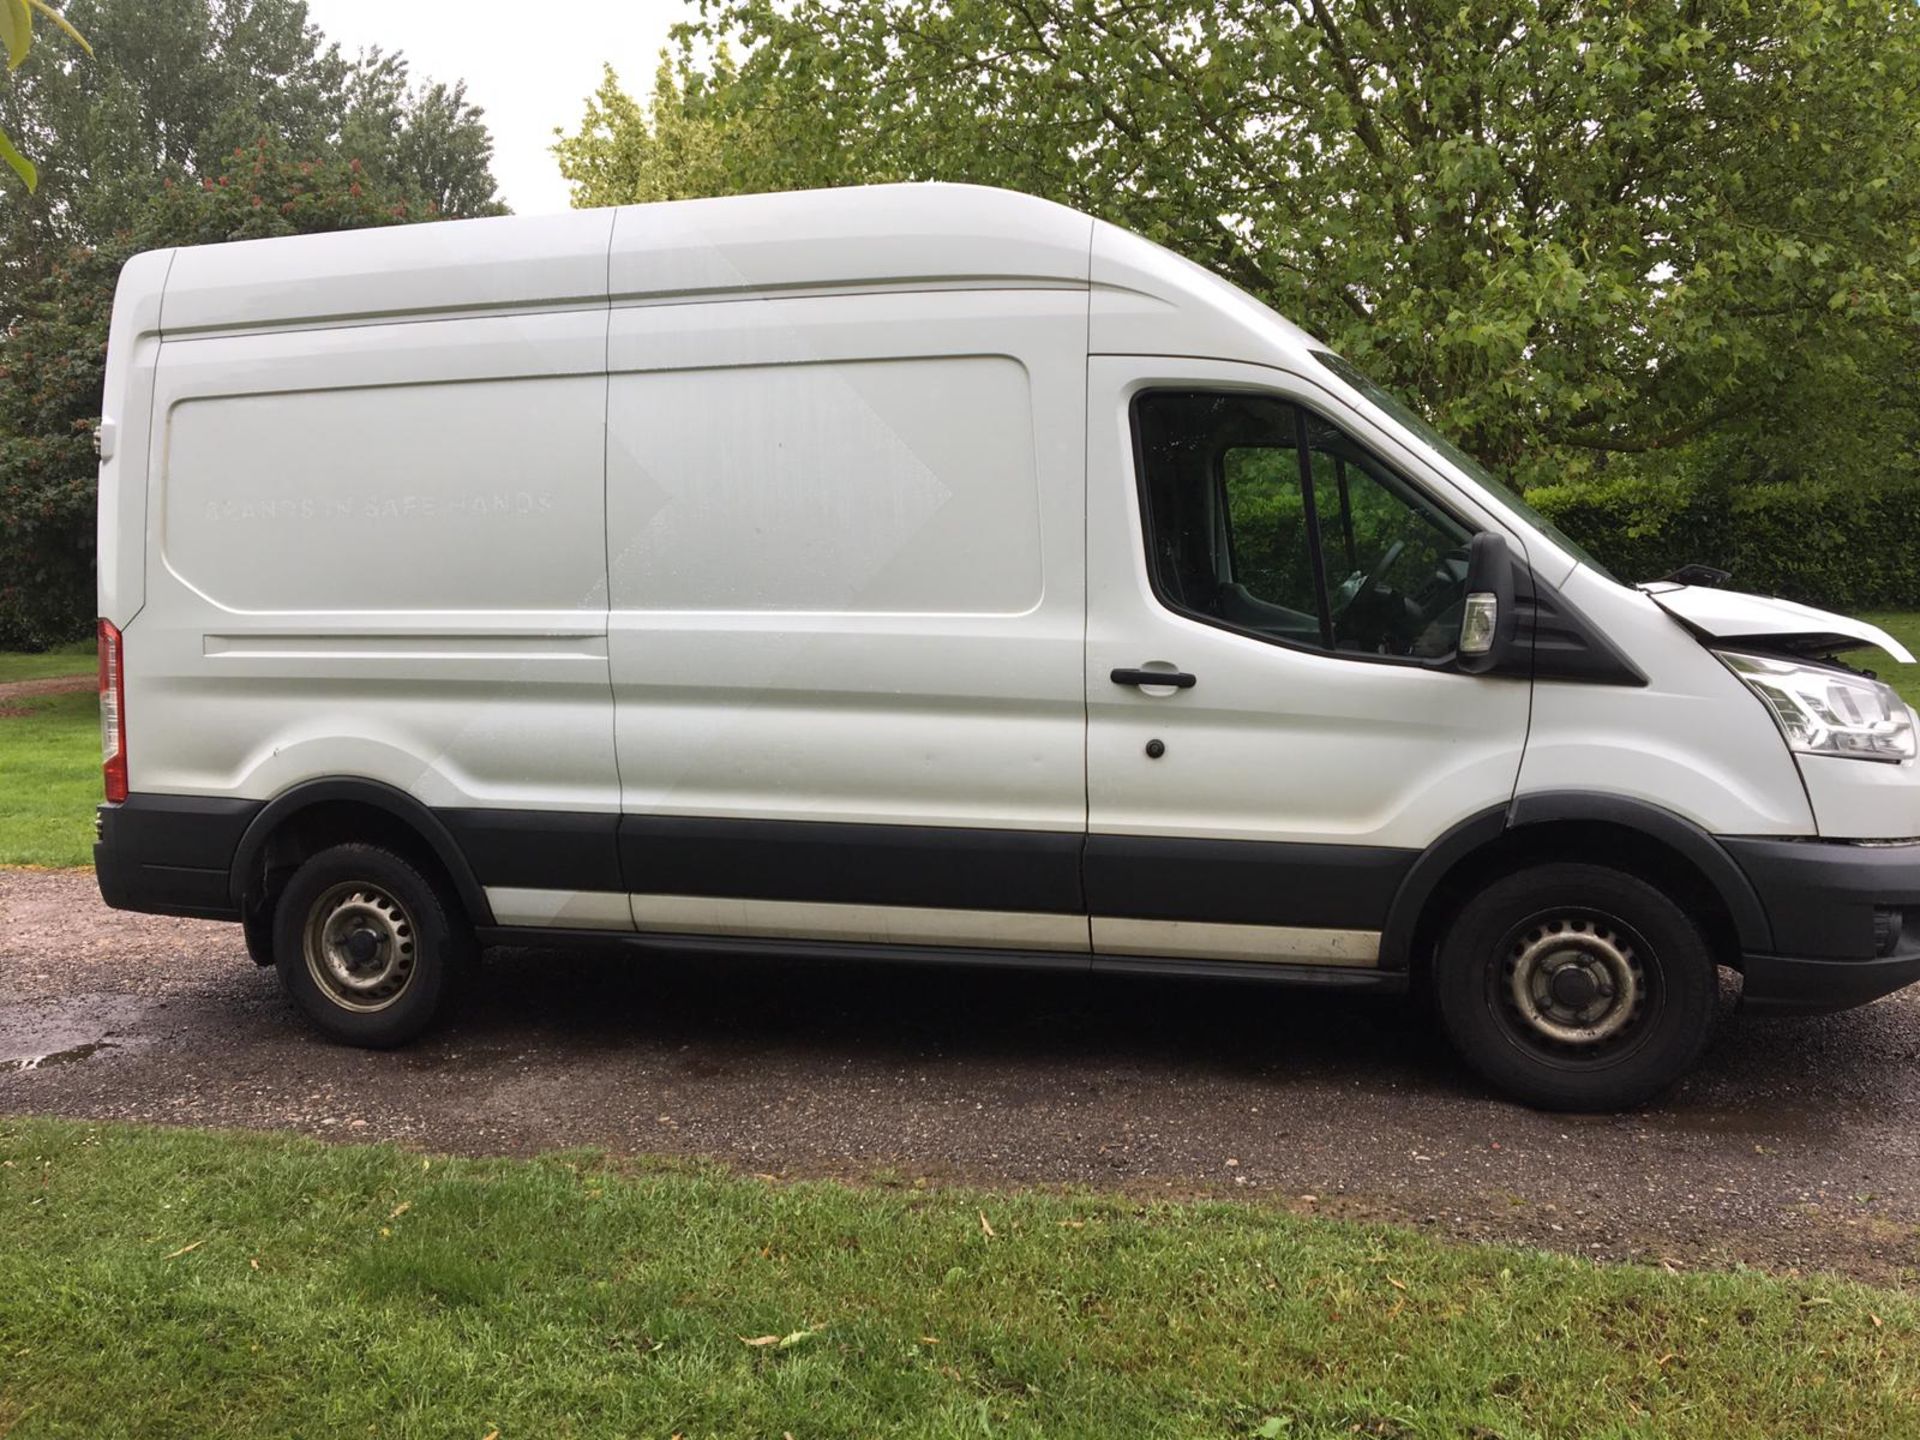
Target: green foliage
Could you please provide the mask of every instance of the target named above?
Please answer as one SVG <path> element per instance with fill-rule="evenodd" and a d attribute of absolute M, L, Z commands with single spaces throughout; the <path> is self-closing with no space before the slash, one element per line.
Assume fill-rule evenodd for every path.
<path fill-rule="evenodd" d="M 1234 577 L 1255 598 L 1312 613 L 1317 604 L 1297 452 L 1272 446 L 1235 448 L 1222 457 L 1222 478 L 1230 528 Z"/>
<path fill-rule="evenodd" d="M 104 362 L 114 283 L 123 260 L 143 249 L 375 226 L 431 217 L 431 210 L 396 186 L 376 180 L 359 160 L 332 154 L 302 158 L 278 140 L 264 138 L 229 152 L 217 173 L 168 178 L 133 218 L 132 227 L 101 249 L 73 249 L 22 296 L 18 319 L 0 344 L 0 648 L 35 648 L 82 633 L 93 621 L 96 465 L 92 432 L 100 414 Z"/>
<path fill-rule="evenodd" d="M 833 1183 L 775 1184 L 694 1167 L 570 1154 L 527 1161 L 454 1159 L 298 1140 L 18 1119 L 1 1122 L 0 1421 L 24 1436 L 668 1436 L 1165 1436 L 1682 1437 L 1692 1440 L 1913 1435 L 1920 1426 L 1920 1306 L 1911 1294 L 1817 1279 L 1665 1271 L 1444 1241 L 1404 1231 L 1299 1218 L 1253 1203 L 1153 1204 L 1082 1194 L 853 1189 Z"/>
<path fill-rule="evenodd" d="M 1629 583 L 1654 579 L 1692 561 L 1730 570 L 1732 588 L 1779 595 L 1829 609 L 1912 608 L 1920 599 L 1920 481 L 1910 480 L 1874 487 L 1775 481 L 1737 483 L 1621 477 L 1575 485 L 1538 487 L 1527 494 L 1528 501 Z"/>
<path fill-rule="evenodd" d="M 46 16 L 85 52 L 91 54 L 91 47 L 79 31 L 45 0 L 0 0 L 0 47 L 6 53 L 6 68 L 10 71 L 17 69 L 31 53 L 33 16 L 37 12 Z M 30 159 L 19 151 L 4 129 L 0 129 L 0 158 L 16 175 L 30 193 L 38 186 L 38 169 Z"/>
<path fill-rule="evenodd" d="M 1822 424 L 1863 432 L 1895 416 L 1909 469 L 1920 409 L 1912 351 L 1920 288 L 1920 8 L 1878 0 L 1711 0 L 1681 7 L 1602 0 L 1424 0 L 1381 8 L 1367 0 L 1022 0 L 710 0 L 648 109 L 625 99 L 611 79 L 560 155 L 583 203 L 891 179 L 969 180 L 1011 186 L 1095 211 L 1201 261 L 1315 331 L 1415 403 L 1489 465 L 1522 485 L 1612 470 L 1654 474 L 1702 438 L 1740 431 L 1768 470 L 1806 472 L 1798 417 L 1817 402 Z M 742 61 L 696 62 L 700 42 L 726 38 L 744 46 Z"/>
<path fill-rule="evenodd" d="M 101 382 L 113 287 L 122 256 L 78 250 L 54 266 L 0 346 L 0 647 L 33 649 L 82 634 L 93 616 L 94 511 L 97 471 L 92 432 L 101 410 Z"/>
<path fill-rule="evenodd" d="M 661 58 L 650 98 L 644 107 L 623 90 L 611 65 L 604 67 L 601 85 L 589 100 L 578 133 L 558 139 L 553 149 L 563 176 L 571 183 L 573 204 L 583 207 L 637 203 L 847 183 L 847 176 L 834 170 L 830 157 L 798 154 L 784 148 L 776 131 L 760 125 L 758 111 L 733 103 L 739 79 L 727 47 L 721 45 L 706 70 L 698 69 L 687 52 Z"/>

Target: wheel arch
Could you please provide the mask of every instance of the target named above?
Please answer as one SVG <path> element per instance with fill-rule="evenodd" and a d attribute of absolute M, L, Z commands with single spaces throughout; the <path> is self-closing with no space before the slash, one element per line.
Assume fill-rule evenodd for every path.
<path fill-rule="evenodd" d="M 307 781 L 279 794 L 256 814 L 243 833 L 233 859 L 229 882 L 232 900 L 245 913 L 249 903 L 276 889 L 275 872 L 285 870 L 289 858 L 345 841 L 383 843 L 438 873 L 452 888 L 471 925 L 492 925 L 493 917 L 486 896 L 464 854 L 445 824 L 422 802 L 398 788 L 373 780 L 344 777 Z"/>
<path fill-rule="evenodd" d="M 1446 921 L 1473 887 L 1528 864 L 1567 859 L 1607 865 L 1632 873 L 1668 892 L 1702 919 L 1721 963 L 1737 966 L 1744 953 L 1764 953 L 1771 948 L 1771 927 L 1756 889 L 1726 850 L 1707 832 L 1681 816 L 1645 801 L 1599 792 L 1560 791 L 1529 794 L 1461 821 L 1427 849 L 1410 869 L 1394 899 L 1382 937 L 1381 960 L 1383 968 L 1421 969 Z"/>

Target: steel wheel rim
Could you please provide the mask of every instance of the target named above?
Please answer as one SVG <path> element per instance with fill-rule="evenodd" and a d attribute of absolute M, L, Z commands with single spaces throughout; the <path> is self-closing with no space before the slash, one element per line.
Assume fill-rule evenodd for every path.
<path fill-rule="evenodd" d="M 310 907 L 303 937 L 303 950 L 308 972 L 318 988 L 333 1003 L 351 1011 L 372 1012 L 388 1008 L 403 995 L 415 971 L 417 948 L 414 926 L 406 910 L 383 888 L 364 882 L 347 882 L 330 887 Z"/>
<path fill-rule="evenodd" d="M 1488 973 L 1488 1000 L 1510 1042 L 1555 1067 L 1577 1069 L 1613 1063 L 1643 1045 L 1665 1000 L 1657 958 L 1639 933 L 1612 916 L 1572 906 L 1536 913 L 1508 932 Z"/>

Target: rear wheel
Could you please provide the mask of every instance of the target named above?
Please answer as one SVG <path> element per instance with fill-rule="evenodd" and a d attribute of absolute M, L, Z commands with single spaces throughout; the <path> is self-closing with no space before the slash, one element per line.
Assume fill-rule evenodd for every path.
<path fill-rule="evenodd" d="M 1433 974 L 1436 999 L 1448 1037 L 1468 1064 L 1513 1097 L 1543 1108 L 1578 1111 L 1623 1109 L 1643 1103 L 1667 1088 L 1694 1063 L 1709 1037 L 1717 1006 L 1717 968 L 1705 936 L 1677 904 L 1644 880 L 1606 867 L 1568 863 L 1537 866 L 1505 876 L 1465 903 L 1440 947 Z"/>
<path fill-rule="evenodd" d="M 281 893 L 274 915 L 273 945 L 276 968 L 287 991 L 319 1028 L 337 1040 L 370 1047 L 399 1046 L 424 1032 L 451 1003 L 469 967 L 474 943 L 451 898 L 404 857 L 372 845 L 344 844 L 319 852 L 299 867 Z"/>

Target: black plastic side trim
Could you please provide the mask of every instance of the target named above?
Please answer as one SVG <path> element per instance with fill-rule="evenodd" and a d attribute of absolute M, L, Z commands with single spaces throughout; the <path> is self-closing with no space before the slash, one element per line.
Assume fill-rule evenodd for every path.
<path fill-rule="evenodd" d="M 1651 804 L 1626 797 L 1598 792 L 1560 791 L 1518 795 L 1509 810 L 1510 829 L 1558 821 L 1581 821 L 1616 825 L 1645 834 L 1687 858 L 1713 888 L 1727 908 L 1743 951 L 1764 953 L 1773 949 L 1773 936 L 1766 911 L 1748 877 L 1720 841 L 1686 819 Z"/>
<path fill-rule="evenodd" d="M 427 842 L 452 880 L 469 918 L 476 925 L 491 924 L 493 918 L 482 889 L 460 847 L 436 812 L 409 794 L 379 781 L 353 778 L 315 780 L 295 786 L 265 804 L 246 829 L 233 860 L 229 885 L 234 911 L 237 916 L 247 883 L 256 875 L 267 841 L 282 823 L 308 808 L 330 802 L 358 803 L 383 811 L 409 826 Z"/>
<path fill-rule="evenodd" d="M 1416 850 L 1350 845 L 1093 835 L 1086 841 L 1086 897 L 1092 914 L 1106 917 L 1376 930 L 1385 925 L 1395 894 L 1421 853 Z"/>
<path fill-rule="evenodd" d="M 612 813 L 476 808 L 450 808 L 435 811 L 459 846 L 481 885 L 581 891 L 623 891 L 618 844 L 619 814 Z"/>
<path fill-rule="evenodd" d="M 1498 668 L 1498 674 L 1531 675 L 1534 679 L 1645 687 L 1649 680 L 1600 630 L 1554 588 L 1532 575 L 1530 566 L 1515 565 L 1517 629 L 1509 660 Z"/>
<path fill-rule="evenodd" d="M 1077 914 L 1085 913 L 1080 877 L 1081 833 L 794 821 L 746 820 L 626 815 L 619 825 L 619 851 L 625 889 L 631 892 L 796 901 Z"/>
<path fill-rule="evenodd" d="M 1405 970 L 1411 962 L 1413 939 L 1422 914 L 1443 879 L 1456 865 L 1481 848 L 1498 840 L 1507 830 L 1508 806 L 1491 808 L 1456 824 L 1432 843 L 1411 866 L 1394 897 L 1381 938 L 1379 964 L 1384 970 Z"/>

